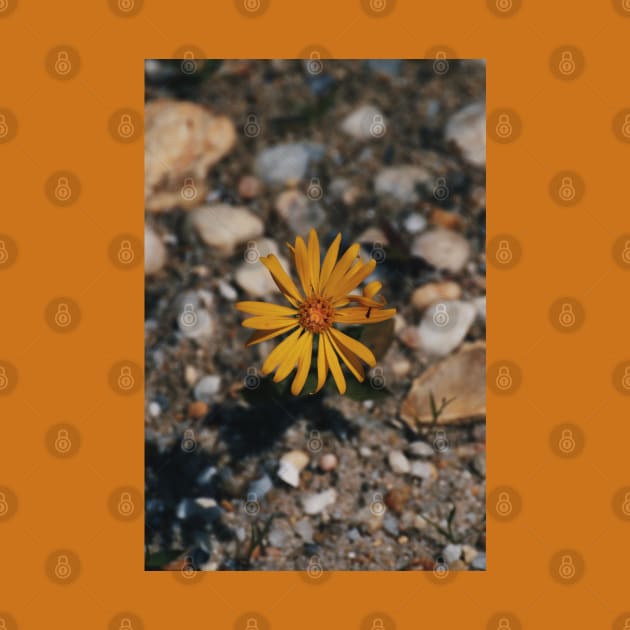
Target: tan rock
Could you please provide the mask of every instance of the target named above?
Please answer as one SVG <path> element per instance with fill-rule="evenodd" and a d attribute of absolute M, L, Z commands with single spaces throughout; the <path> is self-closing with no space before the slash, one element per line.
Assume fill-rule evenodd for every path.
<path fill-rule="evenodd" d="M 457 283 L 450 281 L 438 283 L 430 283 L 417 288 L 413 292 L 411 298 L 411 303 L 416 309 L 420 311 L 437 302 L 448 300 L 456 300 L 460 298 L 462 293 L 461 287 Z"/>
<path fill-rule="evenodd" d="M 199 205 L 205 197 L 205 179 L 209 169 L 230 151 L 237 139 L 233 122 L 225 116 L 214 116 L 199 104 L 163 99 L 158 99 L 147 104 L 145 111 L 145 205 L 147 210 L 155 212 L 167 211 L 175 207 L 191 208 Z"/>
<path fill-rule="evenodd" d="M 445 424 L 482 417 L 486 412 L 485 384 L 486 351 L 485 342 L 477 342 L 463 346 L 459 352 L 437 363 L 428 369 L 414 381 L 407 397 L 403 402 L 400 409 L 400 417 L 413 428 L 418 423 L 428 423 L 433 421 L 430 402 L 431 392 L 438 407 L 443 399 L 455 399 L 445 407 L 437 423 Z"/>

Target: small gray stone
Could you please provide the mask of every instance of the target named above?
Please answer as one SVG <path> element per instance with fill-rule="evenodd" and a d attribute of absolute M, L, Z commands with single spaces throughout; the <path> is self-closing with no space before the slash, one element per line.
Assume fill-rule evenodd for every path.
<path fill-rule="evenodd" d="M 436 467 L 432 463 L 428 462 L 420 461 L 415 461 L 411 464 L 410 471 L 412 476 L 420 478 L 424 480 L 433 480 L 437 478 L 438 474 Z"/>
<path fill-rule="evenodd" d="M 221 385 L 221 377 L 217 375 L 207 375 L 200 380 L 196 385 L 194 389 L 194 395 L 195 399 L 208 403 L 211 403 L 215 396 L 219 393 Z"/>
<path fill-rule="evenodd" d="M 310 519 L 305 517 L 296 522 L 294 528 L 295 532 L 307 543 L 312 543 L 314 530 Z"/>
<path fill-rule="evenodd" d="M 248 494 L 252 494 L 256 495 L 257 499 L 260 499 L 266 496 L 266 495 L 273 487 L 273 483 L 269 475 L 265 474 L 263 476 L 250 482 L 248 489 Z"/>
<path fill-rule="evenodd" d="M 310 161 L 321 159 L 324 153 L 324 147 L 318 144 L 302 142 L 300 143 L 284 143 L 263 150 L 256 158 L 255 169 L 260 178 L 271 184 L 282 184 L 299 181 L 305 176 Z"/>
<path fill-rule="evenodd" d="M 472 570 L 486 571 L 486 553 L 481 551 L 472 561 L 470 566 Z"/>
<path fill-rule="evenodd" d="M 403 60 L 399 59 L 371 59 L 366 61 L 367 67 L 375 73 L 386 76 L 390 78 L 396 78 L 400 76 Z"/>
<path fill-rule="evenodd" d="M 386 132 L 386 123 L 382 113 L 376 106 L 366 104 L 358 107 L 345 117 L 341 123 L 340 127 L 343 132 L 352 137 L 359 140 L 364 140 L 372 138 L 380 138 L 384 136 Z"/>
<path fill-rule="evenodd" d="M 292 536 L 292 530 L 286 521 L 282 520 L 275 520 L 272 525 L 268 534 L 267 539 L 270 545 L 276 548 L 281 549 L 285 547 Z"/>
<path fill-rule="evenodd" d="M 389 167 L 382 170 L 377 174 L 374 184 L 376 194 L 389 195 L 403 203 L 410 203 L 418 200 L 417 186 L 431 181 L 431 173 L 422 167 L 409 165 L 403 165 L 404 166 Z"/>
<path fill-rule="evenodd" d="M 346 535 L 349 541 L 353 543 L 357 541 L 361 538 L 361 534 L 357 528 L 353 528 L 348 531 Z"/>
<path fill-rule="evenodd" d="M 392 514 L 388 512 L 385 515 L 383 519 L 383 529 L 392 536 L 397 537 L 399 533 L 399 527 L 397 518 Z"/>
<path fill-rule="evenodd" d="M 404 219 L 403 224 L 406 231 L 411 234 L 417 234 L 423 231 L 426 227 L 428 222 L 426 218 L 422 215 L 418 213 L 412 213 Z"/>

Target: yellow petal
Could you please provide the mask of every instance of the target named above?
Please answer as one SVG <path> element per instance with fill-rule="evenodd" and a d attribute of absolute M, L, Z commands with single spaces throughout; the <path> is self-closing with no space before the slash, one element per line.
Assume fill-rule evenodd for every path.
<path fill-rule="evenodd" d="M 278 367 L 273 378 L 274 382 L 279 382 L 285 379 L 294 368 L 297 362 L 307 337 L 306 332 L 299 338 L 293 345 L 289 352 L 285 356 Z"/>
<path fill-rule="evenodd" d="M 332 334 L 329 334 L 330 341 L 334 349 L 341 358 L 350 371 L 360 383 L 364 381 L 364 369 L 357 356 L 341 343 L 338 342 Z M 331 332 L 335 329 L 329 329 L 331 330 L 326 332 Z"/>
<path fill-rule="evenodd" d="M 325 286 L 322 287 L 324 294 L 328 296 L 338 295 L 338 285 L 357 257 L 360 249 L 360 245 L 356 243 L 349 247 L 337 263 L 330 276 Z"/>
<path fill-rule="evenodd" d="M 384 296 L 377 296 L 380 298 L 378 300 L 360 295 L 350 294 L 345 296 L 345 303 L 352 302 L 356 302 L 366 307 L 371 307 L 379 309 L 382 309 L 386 302 Z M 340 300 L 335 300 L 333 304 L 338 308 L 343 305 L 344 299 Z"/>
<path fill-rule="evenodd" d="M 260 260 L 267 268 L 271 273 L 275 283 L 286 298 L 295 306 L 298 302 L 302 301 L 302 297 L 299 291 L 293 281 L 282 267 L 275 255 L 271 254 L 265 257 L 261 257 Z"/>
<path fill-rule="evenodd" d="M 347 335 L 338 329 L 330 328 L 329 331 L 335 341 L 342 346 L 360 358 L 371 367 L 376 366 L 376 360 L 370 349 L 360 342 Z"/>
<path fill-rule="evenodd" d="M 282 334 L 288 332 L 297 326 L 297 321 L 296 323 L 280 328 L 269 330 L 255 330 L 252 334 L 249 339 L 246 343 L 246 348 L 256 344 L 269 340 Z"/>
<path fill-rule="evenodd" d="M 297 324 L 297 319 L 286 317 L 256 316 L 243 320 L 241 326 L 248 328 L 253 328 L 263 330 L 269 330 Z"/>
<path fill-rule="evenodd" d="M 325 334 L 320 335 L 320 341 L 324 342 L 326 357 L 326 361 L 330 367 L 334 379 L 340 394 L 345 394 L 346 388 L 346 382 L 339 362 L 332 345 L 327 335 Z"/>
<path fill-rule="evenodd" d="M 317 235 L 314 229 L 310 230 L 308 244 L 308 256 L 310 265 L 311 279 L 315 292 L 319 292 L 320 264 L 320 248 Z"/>
<path fill-rule="evenodd" d="M 358 286 L 366 278 L 372 273 L 376 265 L 376 261 L 372 258 L 368 263 L 359 265 L 354 268 L 340 281 L 335 289 L 335 293 L 333 297 L 341 297 L 346 295 L 350 291 Z"/>
<path fill-rule="evenodd" d="M 235 304 L 236 308 L 243 312 L 255 315 L 288 316 L 297 314 L 296 310 L 292 308 L 278 305 L 271 303 L 251 301 L 242 301 Z"/>
<path fill-rule="evenodd" d="M 335 316 L 336 322 L 342 324 L 352 324 L 356 323 L 365 324 L 377 323 L 392 318 L 396 313 L 396 309 L 390 309 L 374 308 L 359 306 L 361 307 L 350 307 L 337 310 Z"/>
<path fill-rule="evenodd" d="M 293 347 L 299 336 L 301 331 L 299 328 L 274 348 L 268 356 L 263 364 L 261 371 L 263 375 L 271 373 L 280 364 L 282 360 Z"/>
<path fill-rule="evenodd" d="M 323 340 L 320 334 L 318 349 L 317 363 L 318 377 L 317 387 L 315 392 L 319 392 L 325 384 L 328 372 L 328 365 L 326 359 L 324 344 Z"/>
<path fill-rule="evenodd" d="M 308 253 L 304 241 L 301 237 L 296 237 L 295 260 L 296 267 L 305 296 L 312 296 L 313 290 L 311 281 L 310 264 Z"/>
<path fill-rule="evenodd" d="M 366 285 L 363 289 L 363 296 L 368 298 L 372 298 L 382 289 L 382 284 L 378 281 L 372 281 Z"/>
<path fill-rule="evenodd" d="M 301 351 L 298 358 L 298 367 L 291 388 L 291 392 L 295 397 L 302 391 L 310 368 L 312 356 L 312 339 L 313 333 L 308 330 L 305 334 L 307 338 Z"/>
<path fill-rule="evenodd" d="M 337 260 L 341 239 L 341 233 L 338 233 L 327 252 L 321 269 L 319 285 L 320 291 L 324 289 Z"/>

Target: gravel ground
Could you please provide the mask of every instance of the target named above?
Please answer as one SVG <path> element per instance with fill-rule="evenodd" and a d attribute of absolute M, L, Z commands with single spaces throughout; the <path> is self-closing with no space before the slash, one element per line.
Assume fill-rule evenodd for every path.
<path fill-rule="evenodd" d="M 485 570 L 485 65 L 476 61 L 338 61 L 324 61 L 321 66 L 298 60 L 277 61 L 181 62 L 151 60 L 146 63 L 145 256 L 146 438 L 146 563 L 151 570 L 307 570 L 313 578 L 327 570 Z M 392 326 L 374 326 L 371 341 L 380 360 L 365 385 L 339 397 L 331 381 L 320 395 L 295 398 L 268 384 L 257 372 L 276 340 L 245 349 L 248 334 L 234 305 L 239 298 L 283 302 L 257 258 L 271 251 L 287 257 L 286 243 L 313 227 L 326 247 L 340 230 L 345 245 L 361 241 L 364 254 L 379 262 L 373 278 L 383 281 L 383 295 L 399 311 Z M 439 408 L 445 391 L 452 399 L 435 419 L 426 400 L 431 391 Z"/>

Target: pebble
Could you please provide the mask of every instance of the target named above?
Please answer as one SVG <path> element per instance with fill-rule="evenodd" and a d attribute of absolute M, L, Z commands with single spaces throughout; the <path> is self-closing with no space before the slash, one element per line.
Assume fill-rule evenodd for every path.
<path fill-rule="evenodd" d="M 437 479 L 438 475 L 437 469 L 432 463 L 428 462 L 418 461 L 413 461 L 410 466 L 410 471 L 412 476 L 425 480 L 433 480 Z"/>
<path fill-rule="evenodd" d="M 219 280 L 218 285 L 219 294 L 227 300 L 231 301 L 235 301 L 238 297 L 238 293 L 232 285 L 227 282 L 223 280 Z"/>
<path fill-rule="evenodd" d="M 221 377 L 217 375 L 208 375 L 201 378 L 194 388 L 194 396 L 196 400 L 208 403 L 212 402 L 213 398 L 219 393 L 221 385 Z"/>
<path fill-rule="evenodd" d="M 295 532 L 303 539 L 306 544 L 313 543 L 313 535 L 314 531 L 312 523 L 310 519 L 305 517 L 295 522 L 294 528 Z"/>
<path fill-rule="evenodd" d="M 379 228 L 375 227 L 369 227 L 356 237 L 356 242 L 370 244 L 375 245 L 377 244 L 381 246 L 389 244 L 389 240 L 383 230 Z"/>
<path fill-rule="evenodd" d="M 367 446 L 360 446 L 359 449 L 359 453 L 361 457 L 365 458 L 369 458 L 372 454 L 372 450 Z"/>
<path fill-rule="evenodd" d="M 144 120 L 144 138 L 145 208 L 150 211 L 163 211 L 188 204 L 181 194 L 186 178 L 192 179 L 199 194 L 189 201 L 195 205 L 202 197 L 202 187 L 209 169 L 230 151 L 236 142 L 235 126 L 229 118 L 212 114 L 203 106 L 190 102 L 165 99 L 156 99 L 146 104 Z"/>
<path fill-rule="evenodd" d="M 238 187 L 238 193 L 241 198 L 249 200 L 258 197 L 262 189 L 262 185 L 260 181 L 257 177 L 250 175 L 245 175 L 239 180 Z"/>
<path fill-rule="evenodd" d="M 442 556 L 445 562 L 449 565 L 460 559 L 462 551 L 461 545 L 449 544 L 443 549 Z"/>
<path fill-rule="evenodd" d="M 331 488 L 322 492 L 303 495 L 301 499 L 302 505 L 305 513 L 309 515 L 315 515 L 321 513 L 329 506 L 335 503 L 337 497 L 337 493 L 335 489 Z"/>
<path fill-rule="evenodd" d="M 235 280 L 238 286 L 251 296 L 256 297 L 264 297 L 272 293 L 278 293 L 279 290 L 267 268 L 263 264 L 259 258 L 273 254 L 276 256 L 284 269 L 288 269 L 288 262 L 284 256 L 280 255 L 275 241 L 268 239 L 259 239 L 255 244 L 255 248 L 247 250 L 245 254 L 246 261 L 240 264 L 235 273 Z"/>
<path fill-rule="evenodd" d="M 182 304 L 177 319 L 179 329 L 183 336 L 190 339 L 195 339 L 202 340 L 211 337 L 215 329 L 215 323 L 209 312 L 205 308 L 199 307 L 190 302 L 186 304 Z"/>
<path fill-rule="evenodd" d="M 366 61 L 366 66 L 375 73 L 386 76 L 390 78 L 395 78 L 400 76 L 403 60 L 399 59 L 371 59 Z"/>
<path fill-rule="evenodd" d="M 406 474 L 410 472 L 411 466 L 408 460 L 404 454 L 400 451 L 396 450 L 391 450 L 388 455 L 388 461 L 391 468 L 394 473 L 399 474 Z"/>
<path fill-rule="evenodd" d="M 191 365 L 186 365 L 184 375 L 186 383 L 191 387 L 199 378 L 197 369 Z"/>
<path fill-rule="evenodd" d="M 486 570 L 486 552 L 480 552 L 472 561 L 470 565 L 470 569 L 484 571 Z"/>
<path fill-rule="evenodd" d="M 474 469 L 478 472 L 481 477 L 486 477 L 486 453 L 479 453 L 474 456 L 473 461 L 473 465 Z"/>
<path fill-rule="evenodd" d="M 399 534 L 399 527 L 397 518 L 391 513 L 386 513 L 383 519 L 383 529 L 388 533 L 394 537 L 397 537 Z"/>
<path fill-rule="evenodd" d="M 262 150 L 256 158 L 255 169 L 259 177 L 264 181 L 271 184 L 277 184 L 294 183 L 302 179 L 305 175 L 310 162 L 320 160 L 325 151 L 324 146 L 312 143 L 301 142 L 299 143 L 284 143 Z"/>
<path fill-rule="evenodd" d="M 361 537 L 361 534 L 357 528 L 356 527 L 349 530 L 346 535 L 348 539 L 351 543 L 357 542 Z"/>
<path fill-rule="evenodd" d="M 478 318 L 484 323 L 486 322 L 486 296 L 482 296 L 473 299 L 472 302 L 476 309 Z"/>
<path fill-rule="evenodd" d="M 317 229 L 323 224 L 326 218 L 326 214 L 320 204 L 309 200 L 301 191 L 293 189 L 291 190 L 283 191 L 276 200 L 275 207 L 277 212 L 287 223 L 294 233 L 299 234 L 307 234 L 311 228 Z"/>
<path fill-rule="evenodd" d="M 421 184 L 425 184 L 431 181 L 431 175 L 428 170 L 418 166 L 404 165 L 405 166 L 389 167 L 381 170 L 376 177 L 374 185 L 376 194 L 390 195 L 399 201 L 405 203 L 410 203 L 418 200 L 417 186 Z"/>
<path fill-rule="evenodd" d="M 428 223 L 426 218 L 422 215 L 418 213 L 412 213 L 405 218 L 403 222 L 403 226 L 407 232 L 414 235 L 419 233 L 426 229 Z"/>
<path fill-rule="evenodd" d="M 410 444 L 407 450 L 410 455 L 417 457 L 432 457 L 435 453 L 433 447 L 427 443 L 422 441 L 415 441 Z"/>
<path fill-rule="evenodd" d="M 384 499 L 385 505 L 395 513 L 400 514 L 402 513 L 409 498 L 410 491 L 406 486 L 401 488 L 393 488 L 386 493 Z"/>
<path fill-rule="evenodd" d="M 421 257 L 437 268 L 446 270 L 456 273 L 463 269 L 471 254 L 470 246 L 467 240 L 459 234 L 450 230 L 442 228 L 435 228 L 416 237 L 413 242 L 411 249 L 412 254 Z"/>
<path fill-rule="evenodd" d="M 332 471 L 338 466 L 338 461 L 337 456 L 331 453 L 323 454 L 320 460 L 319 465 L 320 469 L 326 472 Z"/>
<path fill-rule="evenodd" d="M 284 548 L 292 536 L 293 532 L 289 524 L 285 520 L 275 519 L 267 535 L 267 540 L 271 546 L 280 549 Z"/>
<path fill-rule="evenodd" d="M 260 237 L 264 230 L 264 225 L 261 219 L 244 207 L 221 204 L 199 207 L 191 212 L 191 221 L 203 241 L 212 248 L 219 256 L 228 257 L 233 254 L 237 245 Z"/>
<path fill-rule="evenodd" d="M 470 303 L 454 300 L 437 303 L 431 306 L 426 310 L 417 330 L 420 347 L 429 354 L 437 356 L 446 356 L 461 344 L 469 330 L 475 318 L 476 310 Z M 438 325 L 442 321 L 446 322 L 443 326 Z"/>
<path fill-rule="evenodd" d="M 457 283 L 450 281 L 437 283 L 429 283 L 419 287 L 414 290 L 411 297 L 411 303 L 417 310 L 422 311 L 433 303 L 448 300 L 456 300 L 460 298 L 462 293 L 461 288 Z"/>
<path fill-rule="evenodd" d="M 340 128 L 343 132 L 352 137 L 359 140 L 364 140 L 372 138 L 379 138 L 384 136 L 386 132 L 386 122 L 382 113 L 377 107 L 368 104 L 364 104 L 355 109 L 344 118 L 340 124 Z"/>
<path fill-rule="evenodd" d="M 211 522 L 215 521 L 220 518 L 223 512 L 214 499 L 206 497 L 201 497 L 196 499 L 185 498 L 181 500 L 176 509 L 176 516 L 181 520 L 185 520 L 190 518 L 199 516 L 203 517 L 206 521 Z"/>
<path fill-rule="evenodd" d="M 144 259 L 145 275 L 151 275 L 156 274 L 163 268 L 166 261 L 167 253 L 165 245 L 155 231 L 147 225 L 145 225 L 144 236 Z"/>
<path fill-rule="evenodd" d="M 153 401 L 151 402 L 150 402 L 148 407 L 149 415 L 154 418 L 155 418 L 159 417 L 162 411 L 161 407 L 160 407 L 159 403 Z"/>
<path fill-rule="evenodd" d="M 267 495 L 269 491 L 273 488 L 273 484 L 272 480 L 269 475 L 265 473 L 264 475 L 257 479 L 251 481 L 248 487 L 248 494 L 255 494 L 257 499 L 261 499 Z"/>
<path fill-rule="evenodd" d="M 479 553 L 476 549 L 469 545 L 462 545 L 462 552 L 464 561 L 469 565 Z"/>
<path fill-rule="evenodd" d="M 391 370 L 393 374 L 397 379 L 401 379 L 408 375 L 411 370 L 412 366 L 411 362 L 407 358 L 401 357 L 393 361 L 391 366 Z"/>
<path fill-rule="evenodd" d="M 453 141 L 460 150 L 464 159 L 474 166 L 484 166 L 486 162 L 486 112 L 485 103 L 473 103 L 461 109 L 451 116 L 445 127 L 445 138 L 447 142 Z"/>
<path fill-rule="evenodd" d="M 197 419 L 203 418 L 208 412 L 208 404 L 201 400 L 196 400 L 198 401 L 192 402 L 188 405 L 187 414 L 190 418 Z"/>
<path fill-rule="evenodd" d="M 309 457 L 304 451 L 294 450 L 285 454 L 280 458 L 278 474 L 279 478 L 289 485 L 296 488 L 299 486 L 300 476 L 300 472 L 308 465 Z"/>

